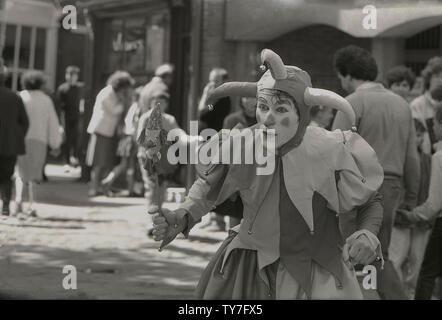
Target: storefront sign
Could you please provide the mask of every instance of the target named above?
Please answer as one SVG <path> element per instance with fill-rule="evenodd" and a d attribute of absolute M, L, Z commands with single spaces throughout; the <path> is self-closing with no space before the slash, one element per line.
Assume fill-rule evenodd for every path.
<path fill-rule="evenodd" d="M 112 46 L 114 51 L 117 52 L 127 52 L 136 51 L 143 48 L 144 47 L 144 43 L 141 39 L 130 41 L 123 41 L 122 33 L 118 31 L 117 38 L 113 41 Z"/>

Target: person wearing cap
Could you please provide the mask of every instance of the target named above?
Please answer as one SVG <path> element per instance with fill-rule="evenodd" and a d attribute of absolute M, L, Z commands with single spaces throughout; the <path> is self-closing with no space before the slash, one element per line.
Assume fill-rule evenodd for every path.
<path fill-rule="evenodd" d="M 20 96 L 4 86 L 6 74 L 6 69 L 3 64 L 3 60 L 0 58 L 0 137 L 0 192 L 2 203 L 2 215 L 6 216 L 10 216 L 10 203 L 12 191 L 12 178 L 17 160 L 17 156 L 25 154 L 25 137 L 29 128 L 29 119 L 23 101 Z"/>
<path fill-rule="evenodd" d="M 378 292 L 383 299 L 407 299 L 403 286 L 388 255 L 395 213 L 399 206 L 410 209 L 416 206 L 420 177 L 420 164 L 416 146 L 415 131 L 411 110 L 405 100 L 384 87 L 381 83 L 374 82 L 378 74 L 376 61 L 367 50 L 356 46 L 349 46 L 336 51 L 334 59 L 334 65 L 343 89 L 351 94 L 345 98 L 351 105 L 355 113 L 358 132 L 375 151 L 382 166 L 385 177 L 384 181 L 379 191 L 383 197 L 384 212 L 382 226 L 379 236 L 386 261 L 384 270 L 378 270 Z M 332 129 L 349 130 L 353 124 L 343 112 L 337 112 Z M 403 191 L 405 192 L 402 204 L 400 203 Z"/>
<path fill-rule="evenodd" d="M 308 73 L 297 67 L 285 65 L 277 54 L 265 48 L 261 54 L 261 59 L 267 70 L 257 83 L 232 82 L 223 84 L 209 94 L 208 103 L 224 96 L 257 96 L 258 102 L 256 115 L 258 124 L 249 128 L 255 131 L 252 143 L 241 146 L 243 154 L 248 154 L 259 146 L 266 146 L 266 152 L 275 155 L 275 169 L 269 174 L 258 174 L 263 167 L 256 161 L 251 164 L 213 164 L 199 166 L 200 177 L 191 188 L 185 202 L 175 212 L 164 209 L 154 215 L 154 240 L 163 241 L 162 247 L 168 244 L 181 232 L 186 235 L 202 216 L 238 192 L 244 205 L 243 218 L 239 226 L 233 228 L 201 276 L 197 289 L 197 298 L 209 299 L 363 299 L 362 293 L 353 268 L 355 264 L 368 264 L 377 259 L 383 260 L 377 235 L 382 219 L 382 209 L 376 191 L 383 182 L 383 172 L 373 149 L 356 133 L 356 129 L 330 132 L 324 129 L 310 126 L 310 106 L 325 105 L 343 111 L 352 124 L 356 119 L 349 102 L 329 90 L 313 88 Z M 364 208 L 358 211 L 358 230 L 344 240 L 339 229 L 339 217 L 356 208 Z M 221 153 L 225 142 L 234 137 L 232 133 L 219 139 L 212 138 L 208 143 L 219 143 Z"/>
<path fill-rule="evenodd" d="M 83 112 L 84 114 L 84 101 L 83 94 L 84 84 L 78 81 L 80 70 L 77 66 L 67 66 L 65 74 L 65 82 L 60 85 L 57 90 L 57 99 L 59 103 L 59 108 L 63 114 L 62 120 L 63 122 L 66 139 L 64 147 L 64 151 L 67 165 L 78 165 L 79 151 L 79 144 L 78 140 L 80 132 L 79 129 L 80 117 Z"/>

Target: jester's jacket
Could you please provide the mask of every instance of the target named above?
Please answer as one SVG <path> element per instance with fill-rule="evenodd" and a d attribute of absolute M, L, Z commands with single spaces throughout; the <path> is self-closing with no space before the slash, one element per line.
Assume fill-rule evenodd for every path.
<path fill-rule="evenodd" d="M 331 293 L 323 298 L 354 298 L 360 293 L 355 276 L 342 261 L 342 238 L 338 226 L 337 214 L 344 214 L 365 203 L 375 194 L 383 180 L 383 171 L 372 148 L 356 133 L 338 130 L 331 132 L 315 127 L 308 127 L 300 145 L 283 154 L 275 154 L 275 169 L 269 174 L 257 175 L 258 164 L 213 165 L 206 167 L 202 175 L 193 185 L 186 200 L 181 207 L 189 213 L 190 228 L 205 214 L 238 192 L 244 205 L 242 222 L 233 232 L 233 236 L 223 245 L 222 253 L 217 254 L 209 266 L 217 266 L 219 274 L 223 274 L 226 268 L 231 269 L 241 265 L 240 259 L 257 264 L 244 274 L 256 272 L 269 289 L 273 287 L 273 291 L 277 298 L 317 297 L 322 285 L 341 288 L 342 295 Z M 247 290 L 237 288 L 247 284 L 242 276 L 235 275 L 236 283 L 229 282 L 231 295 L 215 290 L 226 291 L 225 287 L 220 289 L 210 289 L 211 283 L 216 283 L 215 271 L 205 276 L 206 287 L 201 294 L 201 298 L 261 298 L 244 294 Z M 254 144 L 244 145 L 245 153 L 253 152 L 263 140 L 261 135 L 255 135 Z M 380 243 L 373 232 L 363 230 L 376 247 Z M 253 257 L 234 258 L 242 251 L 252 253 Z M 269 266 L 275 266 L 272 278 Z"/>

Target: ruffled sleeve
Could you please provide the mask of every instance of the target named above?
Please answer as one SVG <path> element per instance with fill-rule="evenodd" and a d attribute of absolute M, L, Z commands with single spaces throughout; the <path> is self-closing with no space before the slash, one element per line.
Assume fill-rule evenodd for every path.
<path fill-rule="evenodd" d="M 375 152 L 367 142 L 356 133 L 349 131 L 344 131 L 336 130 L 334 133 L 341 135 L 341 142 L 338 149 L 335 153 L 334 164 L 336 175 L 339 203 L 339 213 L 348 212 L 359 206 L 365 204 L 375 193 L 380 187 L 384 179 L 383 169 L 378 160 Z"/>

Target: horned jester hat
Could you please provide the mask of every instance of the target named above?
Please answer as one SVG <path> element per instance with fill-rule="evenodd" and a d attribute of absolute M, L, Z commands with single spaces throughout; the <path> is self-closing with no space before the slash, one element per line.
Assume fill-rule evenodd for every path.
<path fill-rule="evenodd" d="M 213 90 L 209 93 L 207 102 L 209 105 L 220 98 L 227 96 L 248 97 L 256 97 L 259 92 L 266 89 L 272 89 L 282 91 L 290 95 L 296 101 L 299 112 L 299 124 L 297 132 L 291 141 L 285 145 L 281 152 L 283 154 L 294 147 L 296 147 L 301 143 L 307 127 L 310 121 L 310 107 L 317 105 L 322 105 L 331 107 L 346 114 L 353 126 L 352 130 L 356 132 L 355 121 L 355 114 L 349 102 L 339 95 L 329 90 L 314 88 L 313 89 L 310 76 L 306 71 L 294 66 L 285 66 L 279 55 L 268 49 L 263 49 L 261 53 L 261 69 L 266 71 L 257 83 L 247 82 L 227 82 Z"/>
<path fill-rule="evenodd" d="M 290 198 L 300 212 L 309 227 L 313 230 L 312 200 L 314 192 L 318 192 L 326 198 L 331 208 L 337 213 L 350 211 L 357 205 L 361 205 L 367 201 L 381 185 L 383 180 L 383 170 L 374 151 L 367 142 L 356 133 L 355 120 L 355 113 L 347 100 L 332 91 L 312 87 L 310 76 L 306 71 L 294 66 L 286 66 L 276 53 L 265 48 L 261 53 L 262 67 L 266 71 L 257 83 L 243 82 L 228 82 L 209 92 L 207 101 L 208 105 L 225 96 L 256 97 L 261 90 L 270 89 L 282 91 L 294 98 L 299 112 L 299 123 L 295 135 L 279 149 L 280 160 L 283 165 L 285 181 Z M 230 194 L 230 186 L 248 187 L 244 185 L 268 185 L 265 181 L 268 177 L 256 175 L 248 166 L 230 166 L 226 174 L 216 174 L 218 165 L 214 165 L 210 168 L 201 168 L 200 176 L 211 186 L 206 198 L 215 201 L 216 206 L 223 203 Z M 309 108 L 315 105 L 322 105 L 331 107 L 346 114 L 352 124 L 352 131 L 336 130 L 332 132 L 319 128 L 309 126 Z M 327 178 L 330 174 L 330 170 L 341 173 L 338 182 Z M 339 191 L 335 187 L 337 182 Z"/>

